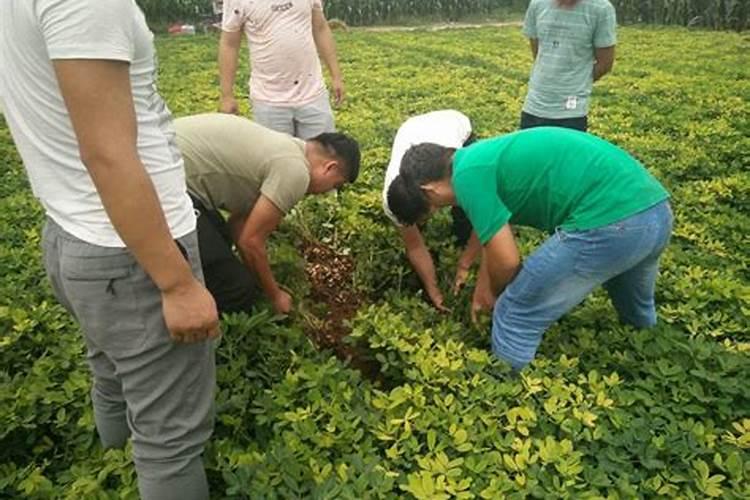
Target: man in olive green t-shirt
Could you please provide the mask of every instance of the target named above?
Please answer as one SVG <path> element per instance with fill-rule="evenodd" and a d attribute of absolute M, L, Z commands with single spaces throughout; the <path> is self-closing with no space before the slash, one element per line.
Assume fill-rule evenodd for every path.
<path fill-rule="evenodd" d="M 184 159 L 187 186 L 195 207 L 200 213 L 198 220 L 198 234 L 202 265 L 207 286 L 214 296 L 220 312 L 249 311 L 253 302 L 254 274 L 277 313 L 288 313 L 292 307 L 292 297 L 275 281 L 266 253 L 266 240 L 287 213 L 307 194 L 321 194 L 355 181 L 359 171 L 360 154 L 357 142 L 342 133 L 324 133 L 305 141 L 266 128 L 247 119 L 229 114 L 210 113 L 181 118 L 174 121 L 177 142 Z M 232 250 L 234 243 L 243 262 L 236 258 Z M 229 212 L 228 222 L 219 212 Z"/>
<path fill-rule="evenodd" d="M 478 142 L 466 148 L 454 150 L 433 144 L 420 144 L 410 149 L 404 157 L 399 175 L 389 193 L 389 207 L 402 223 L 413 224 L 441 206 L 458 205 L 465 211 L 483 246 L 483 259 L 477 287 L 489 287 L 498 298 L 494 306 L 492 342 L 494 353 L 518 370 L 532 360 L 545 330 L 555 321 L 584 299 L 596 286 L 603 285 L 609 294 L 621 320 L 637 327 L 649 327 L 656 323 L 654 292 L 659 258 L 671 235 L 672 217 L 667 191 L 638 161 L 620 148 L 590 134 L 558 127 L 539 127 Z M 522 264 L 510 224 L 531 226 L 550 233 L 551 237 Z M 473 312 L 481 305 L 473 304 Z"/>

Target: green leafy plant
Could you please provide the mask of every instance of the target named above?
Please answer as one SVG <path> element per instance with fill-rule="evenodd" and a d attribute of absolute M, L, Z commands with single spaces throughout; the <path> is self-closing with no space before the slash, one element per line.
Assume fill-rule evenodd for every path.
<path fill-rule="evenodd" d="M 287 219 L 269 247 L 275 269 L 309 313 L 277 319 L 262 301 L 253 315 L 236 314 L 223 318 L 223 336 L 217 347 L 216 429 L 204 456 L 214 498 L 740 498 L 750 497 L 750 291 L 750 190 L 750 100 L 745 40 L 738 34 L 667 28 L 621 28 L 616 71 L 595 85 L 591 115 L 591 131 L 633 152 L 670 189 L 676 222 L 672 243 L 664 257 L 656 295 L 661 322 L 655 330 L 637 331 L 618 324 L 606 294 L 597 292 L 548 331 L 535 362 L 518 376 L 491 355 L 487 325 L 472 326 L 467 315 L 472 285 L 448 301 L 453 313 L 440 315 L 425 301 L 405 257 L 396 231 L 382 212 L 380 191 L 393 137 L 401 122 L 412 114 L 450 107 L 466 112 L 482 138 L 516 129 L 531 63 L 527 44 L 516 28 L 464 30 L 336 34 L 348 97 L 336 114 L 338 127 L 358 138 L 364 150 L 360 180 L 335 196 L 306 199 Z M 43 212 L 33 197 L 7 126 L 0 120 L 0 404 L 0 496 L 14 498 L 137 498 L 136 480 L 129 449 L 104 451 L 98 445 L 89 397 L 90 379 L 78 326 L 55 301 L 45 280 L 39 244 Z M 327 350 L 318 350 L 305 334 L 315 310 L 302 258 L 302 242 L 317 241 L 355 259 L 350 285 L 364 298 L 361 308 L 346 323 L 352 344 L 380 365 L 380 377 L 369 378 Z M 158 39 L 161 90 L 175 116 L 214 111 L 218 96 L 215 35 Z M 444 290 L 450 287 L 457 256 L 446 214 L 439 214 L 423 228 Z M 525 255 L 541 242 L 544 235 L 522 228 L 518 244 Z M 236 94 L 246 95 L 247 62 L 242 58 Z M 674 58 L 678 51 L 690 51 L 690 58 Z"/>

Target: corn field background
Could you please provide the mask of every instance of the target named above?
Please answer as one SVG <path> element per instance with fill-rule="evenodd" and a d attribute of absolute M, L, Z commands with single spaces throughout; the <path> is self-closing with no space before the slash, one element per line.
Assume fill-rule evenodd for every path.
<path fill-rule="evenodd" d="M 637 23 L 690 26 L 699 26 L 717 29 L 731 29 L 739 31 L 750 27 L 748 18 L 750 13 L 750 0 L 610 0 L 616 9 L 619 24 L 630 24 Z"/>
<path fill-rule="evenodd" d="M 328 18 L 338 18 L 352 25 L 366 25 L 394 23 L 405 19 L 414 20 L 439 18 L 448 21 L 455 21 L 468 17 L 472 17 L 484 14 L 490 14 L 500 9 L 514 10 L 522 14 L 528 4 L 528 0 L 354 0 L 325 0 L 324 7 Z"/>
<path fill-rule="evenodd" d="M 352 26 L 398 23 L 405 21 L 434 20 L 455 21 L 494 13 L 500 10 L 523 13 L 529 0 L 324 0 L 326 17 L 340 19 Z M 750 0 L 610 0 L 615 6 L 620 24 L 640 23 L 691 26 L 718 29 L 744 30 L 750 27 Z M 213 0 L 137 0 L 151 23 L 210 19 L 213 14 Z"/>

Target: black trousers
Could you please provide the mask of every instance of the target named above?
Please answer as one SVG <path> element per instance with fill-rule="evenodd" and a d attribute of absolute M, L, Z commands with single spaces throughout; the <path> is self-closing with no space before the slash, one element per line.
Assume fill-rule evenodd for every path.
<path fill-rule="evenodd" d="M 557 119 L 542 118 L 522 111 L 520 123 L 520 129 L 532 128 L 542 126 L 554 126 L 573 129 L 585 132 L 587 131 L 587 116 L 579 117 L 575 118 Z"/>
<path fill-rule="evenodd" d="M 194 208 L 198 212 L 197 227 L 198 239 L 202 268 L 207 289 L 213 295 L 220 313 L 243 312 L 250 312 L 259 291 L 254 277 L 233 251 L 233 242 L 228 224 L 220 213 L 212 209 L 205 207 L 201 201 L 191 195 Z"/>

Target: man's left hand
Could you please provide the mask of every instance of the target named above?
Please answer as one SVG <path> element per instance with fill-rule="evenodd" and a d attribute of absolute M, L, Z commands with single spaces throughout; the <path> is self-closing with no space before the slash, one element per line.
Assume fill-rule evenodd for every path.
<path fill-rule="evenodd" d="M 336 107 L 340 106 L 343 102 L 345 98 L 345 89 L 344 84 L 342 78 L 337 78 L 332 80 L 332 88 L 334 96 L 334 102 Z"/>

